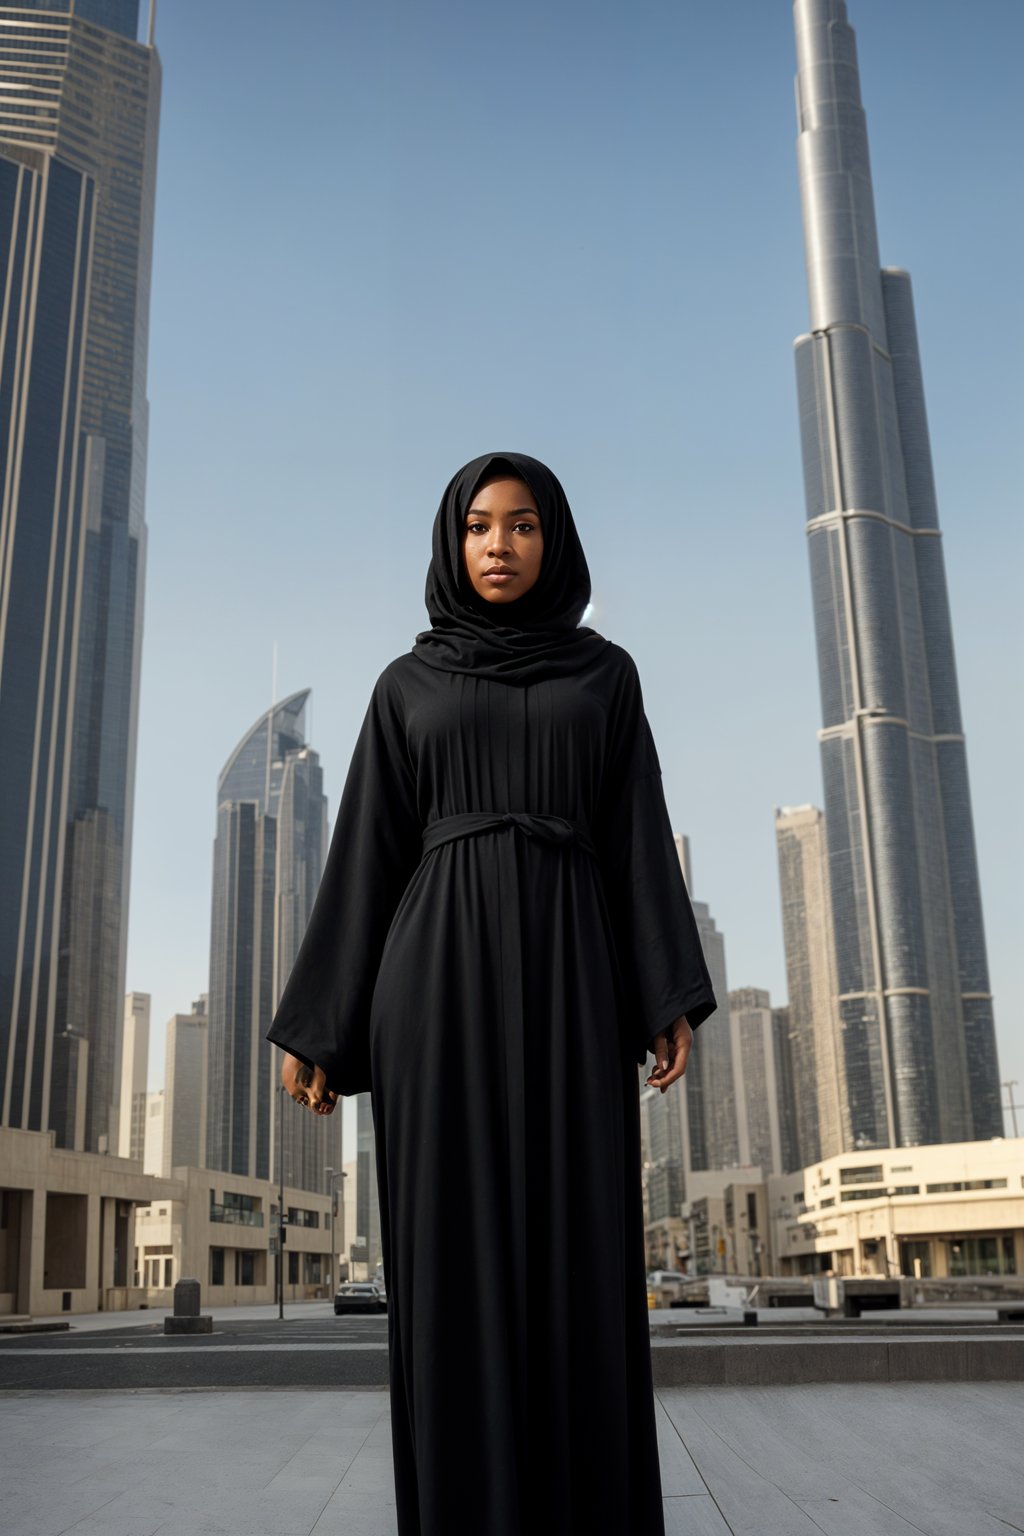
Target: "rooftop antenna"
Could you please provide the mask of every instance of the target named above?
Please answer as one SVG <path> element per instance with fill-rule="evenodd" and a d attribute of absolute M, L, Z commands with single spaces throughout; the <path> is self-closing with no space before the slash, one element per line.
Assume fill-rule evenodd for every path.
<path fill-rule="evenodd" d="M 155 47 L 155 27 L 157 0 L 150 0 L 149 8 L 147 45 L 151 48 Z"/>

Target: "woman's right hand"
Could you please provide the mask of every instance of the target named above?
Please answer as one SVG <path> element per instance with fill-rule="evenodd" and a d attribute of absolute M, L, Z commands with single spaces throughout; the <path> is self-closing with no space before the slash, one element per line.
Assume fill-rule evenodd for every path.
<path fill-rule="evenodd" d="M 337 1091 L 327 1088 L 325 1072 L 317 1065 L 311 1070 L 302 1060 L 286 1052 L 281 1069 L 281 1081 L 289 1095 L 299 1104 L 316 1114 L 331 1114 L 338 1099 Z"/>

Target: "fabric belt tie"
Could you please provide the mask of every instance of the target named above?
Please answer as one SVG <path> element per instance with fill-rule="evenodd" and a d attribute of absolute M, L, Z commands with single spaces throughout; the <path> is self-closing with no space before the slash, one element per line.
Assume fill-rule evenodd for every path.
<path fill-rule="evenodd" d="M 440 845 L 454 840 L 484 832 L 512 828 L 553 845 L 564 846 L 574 845 L 596 857 L 596 850 L 588 829 L 580 824 L 559 816 L 524 812 L 496 812 L 484 811 L 463 813 L 437 819 L 427 824 L 423 831 L 423 852 L 424 856 Z"/>

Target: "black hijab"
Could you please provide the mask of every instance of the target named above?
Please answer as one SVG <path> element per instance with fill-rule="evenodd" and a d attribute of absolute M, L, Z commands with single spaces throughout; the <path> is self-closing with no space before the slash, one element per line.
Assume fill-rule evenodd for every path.
<path fill-rule="evenodd" d="M 460 469 L 446 487 L 433 524 L 432 555 L 426 580 L 425 601 L 432 628 L 417 635 L 412 653 L 429 666 L 514 683 L 528 683 L 573 673 L 589 665 L 610 643 L 592 629 L 578 627 L 591 593 L 589 570 L 564 490 L 552 471 L 532 457 L 517 452 L 478 456 Z M 537 502 L 544 542 L 540 573 L 532 588 L 511 604 L 492 604 L 475 592 L 465 571 L 462 548 L 466 513 L 482 481 L 506 472 L 526 483 Z"/>

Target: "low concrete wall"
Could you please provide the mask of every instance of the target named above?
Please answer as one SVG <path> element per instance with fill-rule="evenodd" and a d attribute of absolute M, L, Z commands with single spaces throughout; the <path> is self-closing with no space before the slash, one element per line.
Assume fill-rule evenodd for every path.
<path fill-rule="evenodd" d="M 798 1339 L 791 1341 L 682 1341 L 652 1340 L 652 1361 L 655 1386 L 661 1387 L 728 1386 L 769 1386 L 812 1383 L 935 1381 L 1024 1381 L 1024 1336 L 1011 1337 L 904 1339 Z"/>

